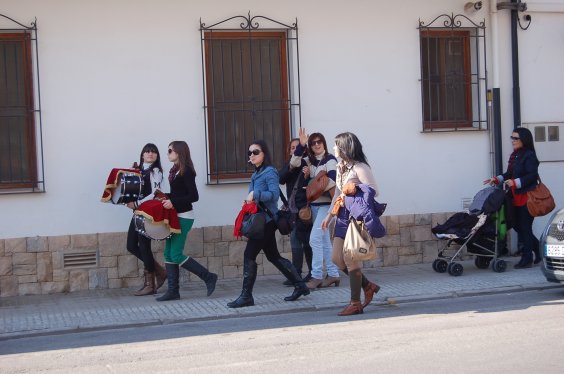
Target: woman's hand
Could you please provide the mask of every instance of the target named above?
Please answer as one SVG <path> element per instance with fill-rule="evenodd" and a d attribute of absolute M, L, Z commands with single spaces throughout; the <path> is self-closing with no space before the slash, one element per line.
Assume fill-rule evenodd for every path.
<path fill-rule="evenodd" d="M 307 144 L 309 136 L 306 132 L 306 129 L 302 127 L 302 128 L 299 129 L 299 134 L 300 144 L 305 147 Z"/>
<path fill-rule="evenodd" d="M 133 210 L 135 210 L 135 204 L 134 202 L 130 202 L 126 204 L 127 207 Z"/>
<path fill-rule="evenodd" d="M 162 201 L 162 204 L 165 209 L 173 209 L 173 206 L 172 202 L 168 199 Z"/>
<path fill-rule="evenodd" d="M 247 202 L 252 202 L 253 200 L 254 194 L 253 192 L 255 191 L 250 191 L 246 199 Z"/>
<path fill-rule="evenodd" d="M 497 184 L 498 181 L 496 177 L 492 177 L 492 178 L 487 179 L 483 181 L 484 186 L 486 184 L 494 185 Z"/>
<path fill-rule="evenodd" d="M 304 175 L 304 179 L 307 179 L 309 177 L 310 173 L 310 171 L 309 166 L 304 166 L 302 170 L 302 171 Z"/>
<path fill-rule="evenodd" d="M 512 188 L 515 184 L 513 179 L 508 179 L 508 180 L 503 183 L 507 186 L 507 187 Z"/>
<path fill-rule="evenodd" d="M 324 219 L 321 224 L 321 228 L 322 230 L 326 230 L 329 226 L 330 220 L 331 222 L 332 217 L 329 213 Z"/>

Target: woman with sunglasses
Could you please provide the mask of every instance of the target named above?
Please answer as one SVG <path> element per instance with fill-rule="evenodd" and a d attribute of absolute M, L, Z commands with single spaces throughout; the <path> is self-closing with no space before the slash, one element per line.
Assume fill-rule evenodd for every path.
<path fill-rule="evenodd" d="M 515 213 L 515 222 L 514 229 L 518 232 L 519 242 L 523 244 L 523 249 L 520 261 L 513 267 L 517 269 L 528 268 L 541 261 L 539 250 L 539 242 L 533 233 L 532 228 L 534 217 L 530 215 L 527 206 L 527 192 L 532 190 L 536 187 L 538 178 L 538 170 L 539 162 L 537 158 L 534 146 L 534 141 L 531 132 L 525 128 L 521 127 L 514 129 L 510 138 L 512 143 L 513 151 L 509 158 L 507 170 L 504 174 L 485 180 L 484 184 L 496 184 L 504 183 L 510 190 Z M 533 260 L 533 252 L 537 258 Z"/>
<path fill-rule="evenodd" d="M 179 300 L 179 268 L 181 267 L 197 276 L 206 283 L 207 291 L 207 297 L 211 295 L 215 289 L 218 276 L 211 272 L 192 258 L 183 254 L 184 247 L 187 236 L 192 227 L 194 219 L 193 203 L 200 199 L 195 181 L 196 173 L 187 143 L 183 141 L 174 141 L 169 144 L 168 151 L 168 159 L 174 164 L 169 173 L 170 192 L 167 199 L 162 201 L 164 209 L 170 209 L 174 208 L 177 212 L 181 228 L 181 234 L 174 234 L 166 240 L 164 252 L 166 270 L 168 277 L 168 289 L 166 293 L 157 299 L 157 301 Z"/>
<path fill-rule="evenodd" d="M 283 299 L 287 301 L 295 301 L 301 296 L 307 296 L 310 292 L 290 261 L 282 257 L 278 251 L 275 234 L 277 229 L 275 219 L 278 210 L 279 190 L 279 179 L 277 170 L 272 165 L 269 149 L 263 140 L 256 140 L 249 147 L 248 153 L 249 161 L 256 169 L 252 175 L 247 197 L 243 203 L 249 203 L 254 201 L 257 205 L 258 209 L 267 210 L 264 239 L 248 239 L 244 253 L 244 267 L 242 292 L 237 299 L 227 304 L 231 309 L 255 305 L 252 293 L 257 274 L 257 267 L 256 258 L 262 249 L 266 257 L 294 286 L 293 294 Z"/>
<path fill-rule="evenodd" d="M 128 231 L 126 246 L 127 250 L 144 263 L 144 286 L 133 294 L 136 296 L 152 295 L 156 293 L 157 289 L 161 287 L 166 279 L 167 275 L 165 270 L 154 258 L 151 248 L 151 240 L 137 232 L 135 228 L 134 218 L 132 218 Z M 143 180 L 142 189 L 142 198 L 135 202 L 131 202 L 126 205 L 131 209 L 137 209 L 143 202 L 154 199 L 155 191 L 162 188 L 161 185 L 163 181 L 163 172 L 161 164 L 159 151 L 155 144 L 149 143 L 142 148 L 140 156 L 139 166 Z"/>
<path fill-rule="evenodd" d="M 329 178 L 329 182 L 323 194 L 319 198 L 314 201 L 310 202 L 313 224 L 310 236 L 310 245 L 313 251 L 311 277 L 307 284 L 308 289 L 314 289 L 324 287 L 328 287 L 332 285 L 339 286 L 340 282 L 338 268 L 332 261 L 332 246 L 329 232 L 321 229 L 322 222 L 328 213 L 332 197 L 329 191 L 334 190 L 336 175 L 336 170 L 337 160 L 332 154 L 328 153 L 326 141 L 324 137 L 321 133 L 314 133 L 308 136 L 304 128 L 300 128 L 299 133 L 300 141 L 290 162 L 292 166 L 301 168 L 304 174 L 305 178 L 315 178 L 320 172 L 325 171 Z M 323 269 L 324 263 L 328 275 L 324 280 L 323 273 Z M 301 156 L 306 149 L 307 157 L 303 159 Z"/>

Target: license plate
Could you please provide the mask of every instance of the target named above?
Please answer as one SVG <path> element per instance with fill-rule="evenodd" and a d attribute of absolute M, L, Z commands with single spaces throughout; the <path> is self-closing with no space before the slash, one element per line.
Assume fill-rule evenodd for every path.
<path fill-rule="evenodd" d="M 545 253 L 547 257 L 564 257 L 564 245 L 547 244 L 546 247 Z"/>

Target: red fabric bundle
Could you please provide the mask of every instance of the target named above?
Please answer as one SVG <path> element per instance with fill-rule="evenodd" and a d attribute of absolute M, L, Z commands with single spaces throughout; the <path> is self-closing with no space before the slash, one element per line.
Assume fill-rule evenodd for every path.
<path fill-rule="evenodd" d="M 238 239 L 242 237 L 241 229 L 244 216 L 248 213 L 253 214 L 257 213 L 258 209 L 256 203 L 254 202 L 247 203 L 247 202 L 243 204 L 243 205 L 235 220 L 234 232 L 234 236 Z"/>
<path fill-rule="evenodd" d="M 155 223 L 160 223 L 168 225 L 172 233 L 179 234 L 181 231 L 179 219 L 177 213 L 176 209 L 165 209 L 162 204 L 162 201 L 158 200 L 150 200 L 141 204 L 134 214 L 143 216 L 146 218 L 151 220 Z"/>
<path fill-rule="evenodd" d="M 111 171 L 108 177 L 101 200 L 103 202 L 109 202 L 112 196 L 112 190 L 117 187 L 122 173 L 132 174 L 136 175 L 141 176 L 140 170 L 132 168 L 115 168 L 111 170 Z"/>

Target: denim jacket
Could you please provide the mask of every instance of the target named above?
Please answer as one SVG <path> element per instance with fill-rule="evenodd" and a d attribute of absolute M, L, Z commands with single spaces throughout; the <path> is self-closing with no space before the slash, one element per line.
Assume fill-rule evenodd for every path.
<path fill-rule="evenodd" d="M 259 203 L 263 203 L 272 214 L 273 214 L 275 218 L 278 211 L 279 189 L 279 179 L 277 170 L 271 166 L 262 166 L 253 173 L 248 192 L 253 191 L 253 198 L 256 203 L 260 207 Z M 266 217 L 266 223 L 273 219 L 267 214 Z"/>

